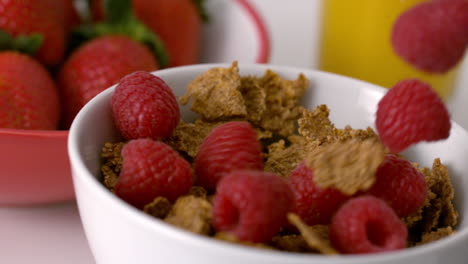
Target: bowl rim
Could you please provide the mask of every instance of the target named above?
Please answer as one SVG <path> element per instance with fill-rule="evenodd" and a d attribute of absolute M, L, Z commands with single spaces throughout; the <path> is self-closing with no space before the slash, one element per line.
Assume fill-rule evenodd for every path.
<path fill-rule="evenodd" d="M 260 13 L 249 0 L 236 0 L 235 2 L 243 9 L 252 21 L 256 30 L 258 39 L 258 52 L 256 60 L 255 58 L 255 63 L 268 63 L 270 58 L 271 52 L 271 43 L 270 39 L 269 32 L 262 16 Z M 69 130 L 34 130 L 22 129 L 4 128 L 0 128 L 0 136 L 19 136 L 35 138 L 66 138 L 69 134 Z"/>
<path fill-rule="evenodd" d="M 0 128 L 0 136 L 15 136 L 22 137 L 41 138 L 39 139 L 48 138 L 65 138 L 69 135 L 69 130 L 34 130 L 22 129 L 4 128 Z"/>
<path fill-rule="evenodd" d="M 79 173 L 72 173 L 74 180 L 80 181 L 87 190 L 91 192 L 114 210 L 126 211 L 125 215 L 130 221 L 151 232 L 162 233 L 178 242 L 215 250 L 228 250 L 234 255 L 242 255 L 256 259 L 268 260 L 270 258 L 274 258 L 280 261 L 320 261 L 324 263 L 335 264 L 345 260 L 349 264 L 365 263 L 369 261 L 402 260 L 431 252 L 441 251 L 468 238 L 468 226 L 449 237 L 426 244 L 401 250 L 376 254 L 330 256 L 289 252 L 264 250 L 222 241 L 192 233 L 145 214 L 114 195 L 99 182 L 86 167 L 84 162 L 78 153 L 77 124 L 81 123 L 92 105 L 106 97 L 110 97 L 116 85 L 113 85 L 92 99 L 78 114 L 72 124 L 68 141 L 68 153 L 73 170 Z M 267 64 L 268 65 L 245 63 L 239 63 L 240 70 L 255 68 L 262 70 L 271 69 L 276 72 L 291 72 L 302 73 L 307 76 L 314 76 L 314 78 L 338 78 L 350 82 L 360 83 L 359 89 L 371 90 L 380 93 L 382 97 L 387 92 L 386 88 L 358 79 L 329 72 L 305 68 Z M 229 67 L 229 63 L 210 63 L 175 67 L 155 71 L 151 74 L 165 74 L 170 71 L 176 72 L 191 69 L 208 69 L 214 67 Z M 456 128 L 459 133 L 463 133 L 464 137 L 468 138 L 468 132 L 461 126 L 452 120 L 452 129 Z"/>

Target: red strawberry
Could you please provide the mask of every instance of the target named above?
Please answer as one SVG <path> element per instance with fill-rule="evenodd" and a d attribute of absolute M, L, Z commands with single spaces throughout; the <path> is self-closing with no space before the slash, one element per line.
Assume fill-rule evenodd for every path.
<path fill-rule="evenodd" d="M 423 141 L 434 141 L 444 139 L 449 136 L 451 126 L 449 114 L 445 106 L 442 101 L 429 85 L 417 80 L 403 80 L 398 83 L 388 91 L 386 95 L 380 100 L 376 115 L 376 127 L 379 135 L 383 143 L 394 153 L 399 153 L 411 145 Z"/>
<path fill-rule="evenodd" d="M 74 5 L 74 0 L 65 0 L 64 3 L 65 3 L 65 7 L 64 8 L 67 20 L 67 24 L 69 28 L 72 28 L 79 25 L 81 21 L 81 19 Z"/>
<path fill-rule="evenodd" d="M 132 0 L 133 6 L 136 16 L 156 34 L 161 38 L 169 54 L 170 61 L 169 66 L 176 66 L 189 64 L 193 64 L 197 62 L 200 48 L 201 26 L 202 22 L 196 6 L 193 0 Z M 96 20 L 100 20 L 105 17 L 103 5 L 103 0 L 95 0 L 91 2 L 92 10 L 92 14 Z"/>
<path fill-rule="evenodd" d="M 47 65 L 55 65 L 61 62 L 63 58 L 65 50 L 66 34 L 65 28 L 63 22 L 63 10 L 60 5 L 36 0 L 23 0 L 19 1 L 3 0 L 0 4 L 0 29 L 14 36 L 23 35 L 39 34 L 43 37 L 43 41 L 36 55 L 39 61 Z"/>
<path fill-rule="evenodd" d="M 136 71 L 151 71 L 156 70 L 158 66 L 152 53 L 147 47 L 124 36 L 104 36 L 88 42 L 76 50 L 66 61 L 59 74 L 59 87 L 61 91 L 62 97 L 65 126 L 68 127 L 77 113 L 82 107 L 86 103 L 96 95 L 105 89 L 118 82 L 121 78 L 130 73 Z"/>
<path fill-rule="evenodd" d="M 56 129 L 59 117 L 59 100 L 55 85 L 51 77 L 44 67 L 30 57 L 16 52 L 0 52 L 0 128 L 30 129 L 51 130 Z"/>
<path fill-rule="evenodd" d="M 74 0 L 41 0 L 43 5 L 47 5 L 47 7 L 51 9 L 56 10 L 62 24 L 65 28 L 68 31 L 75 27 L 79 25 L 81 20 L 76 9 L 74 5 Z"/>
<path fill-rule="evenodd" d="M 468 1 L 464 0 L 453 0 L 449 1 L 430 1 L 422 3 L 410 9 L 401 15 L 395 23 L 393 28 L 392 37 L 392 42 L 395 52 L 412 65 L 422 70 L 429 72 L 442 73 L 447 71 L 454 67 L 462 59 L 468 44 Z"/>

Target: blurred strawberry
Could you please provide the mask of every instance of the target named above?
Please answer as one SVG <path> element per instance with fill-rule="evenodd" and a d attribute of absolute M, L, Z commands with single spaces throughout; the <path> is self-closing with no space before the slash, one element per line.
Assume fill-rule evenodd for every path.
<path fill-rule="evenodd" d="M 152 30 L 155 34 L 159 36 L 167 49 L 169 54 L 169 66 L 178 66 L 196 63 L 199 55 L 202 17 L 206 18 L 206 14 L 201 11 L 201 1 L 189 0 L 132 0 L 133 7 L 136 17 Z M 103 6 L 105 0 L 92 0 L 91 5 L 93 18 L 97 21 L 103 20 L 106 15 Z"/>
<path fill-rule="evenodd" d="M 107 88 L 116 83 L 124 76 L 135 71 L 152 71 L 157 69 L 158 65 L 152 52 L 145 46 L 124 36 L 108 35 L 91 40 L 73 52 L 64 64 L 59 73 L 58 82 L 62 97 L 64 120 L 64 126 L 69 127 L 76 114 L 86 103 L 96 95 Z"/>
<path fill-rule="evenodd" d="M 37 61 L 26 55 L 12 51 L 0 52 L 0 128 L 29 129 L 52 130 L 57 128 L 59 117 L 59 100 L 55 84 L 46 69 Z"/>
<path fill-rule="evenodd" d="M 80 24 L 81 20 L 76 9 L 74 5 L 74 0 L 55 0 L 53 1 L 58 1 L 63 4 L 63 13 L 65 17 L 65 22 L 68 29 L 72 29 Z"/>
<path fill-rule="evenodd" d="M 0 3 L 0 29 L 14 37 L 24 38 L 26 36 L 35 35 L 34 45 L 39 47 L 35 56 L 39 61 L 49 66 L 55 65 L 61 62 L 64 57 L 66 33 L 63 20 L 63 9 L 59 3 L 48 3 L 47 1 L 27 0 L 16 1 L 12 0 L 2 0 Z M 4 41 L 2 41 L 3 46 L 2 49 L 8 49 L 13 47 Z M 28 50 L 33 53 L 37 48 L 32 48 Z"/>

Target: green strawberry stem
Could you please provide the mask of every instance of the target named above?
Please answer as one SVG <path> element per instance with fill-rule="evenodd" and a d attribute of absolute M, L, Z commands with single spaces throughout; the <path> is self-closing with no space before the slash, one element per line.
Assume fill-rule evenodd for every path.
<path fill-rule="evenodd" d="M 206 0 L 192 0 L 198 11 L 200 17 L 202 21 L 206 23 L 210 22 L 210 18 L 205 6 L 206 2 Z"/>
<path fill-rule="evenodd" d="M 38 50 L 41 46 L 43 42 L 43 36 L 39 34 L 21 35 L 14 37 L 10 34 L 0 29 L 0 50 L 13 50 L 30 55 L 35 55 Z"/>
<path fill-rule="evenodd" d="M 125 35 L 132 39 L 148 46 L 153 52 L 161 68 L 167 67 L 169 61 L 169 57 L 165 47 L 161 39 L 134 16 L 131 4 L 131 0 L 104 0 L 105 13 L 105 20 L 106 21 L 94 24 L 86 24 L 76 28 L 73 34 L 73 44 L 76 46 L 83 42 L 96 37 L 107 35 Z"/>
<path fill-rule="evenodd" d="M 106 22 L 110 24 L 123 24 L 127 22 L 128 21 L 134 20 L 132 4 L 131 5 L 131 0 L 104 0 L 104 8 L 105 12 Z"/>

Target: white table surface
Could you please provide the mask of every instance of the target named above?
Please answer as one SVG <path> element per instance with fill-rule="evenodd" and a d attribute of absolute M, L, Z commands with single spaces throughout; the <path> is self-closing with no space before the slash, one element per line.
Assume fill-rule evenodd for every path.
<path fill-rule="evenodd" d="M 0 208 L 0 263 L 5 264 L 65 264 L 93 264 L 94 262 L 82 229 L 76 205 L 74 202 L 36 207 L 10 208 Z M 262 14 L 268 27 L 272 42 L 271 63 L 314 68 L 317 62 L 317 37 L 320 5 L 319 0 L 250 0 Z M 463 103 L 468 96 L 468 59 L 465 59 L 462 77 L 452 101 L 455 103 L 450 106 L 453 112 L 452 116 L 463 125 L 468 125 L 468 114 L 465 118 L 463 114 L 465 107 Z"/>

